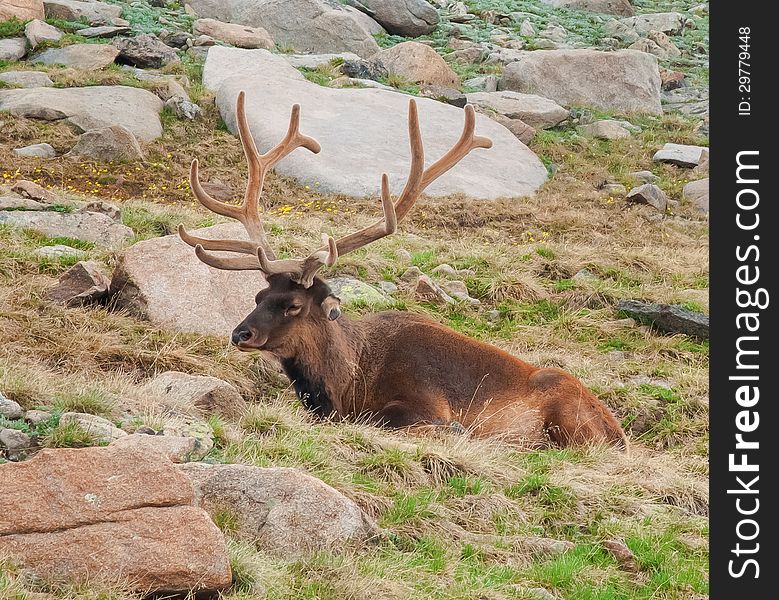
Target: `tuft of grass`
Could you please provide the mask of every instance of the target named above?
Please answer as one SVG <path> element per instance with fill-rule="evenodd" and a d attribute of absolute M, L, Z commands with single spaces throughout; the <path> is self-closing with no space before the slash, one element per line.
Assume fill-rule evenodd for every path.
<path fill-rule="evenodd" d="M 75 423 L 59 424 L 43 436 L 40 441 L 41 446 L 49 448 L 78 448 L 102 445 L 94 436 L 80 427 Z"/>
<path fill-rule="evenodd" d="M 101 416 L 110 416 L 113 412 L 116 406 L 114 396 L 98 388 L 92 388 L 83 391 L 73 392 L 59 392 L 54 395 L 54 399 L 52 403 L 53 408 L 60 412 L 75 412 L 86 413 Z"/>

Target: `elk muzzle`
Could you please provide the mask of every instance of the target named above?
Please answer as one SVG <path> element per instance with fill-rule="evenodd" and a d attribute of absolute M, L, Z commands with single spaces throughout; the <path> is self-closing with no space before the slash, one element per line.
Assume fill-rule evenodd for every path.
<path fill-rule="evenodd" d="M 231 337 L 232 344 L 242 351 L 249 351 L 262 349 L 262 348 L 267 342 L 267 336 L 259 336 L 243 323 L 233 330 Z"/>

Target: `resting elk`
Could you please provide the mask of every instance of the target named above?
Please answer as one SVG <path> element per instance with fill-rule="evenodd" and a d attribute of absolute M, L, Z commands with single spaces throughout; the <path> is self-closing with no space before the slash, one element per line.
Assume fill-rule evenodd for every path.
<path fill-rule="evenodd" d="M 370 226 L 336 240 L 323 234 L 322 246 L 303 259 L 278 259 L 263 230 L 259 203 L 265 176 L 279 161 L 299 147 L 318 154 L 321 145 L 299 131 L 300 105 L 293 106 L 285 139 L 264 154 L 259 154 L 246 121 L 244 92 L 237 97 L 237 126 L 249 168 L 244 202 L 239 206 L 222 203 L 208 196 L 199 182 L 197 159 L 192 162 L 190 174 L 192 191 L 200 203 L 213 212 L 241 221 L 250 240 L 214 240 L 197 238 L 179 225 L 179 237 L 194 248 L 198 258 L 213 268 L 231 270 L 260 270 L 269 284 L 256 295 L 256 307 L 232 332 L 232 342 L 239 350 L 267 352 L 278 360 L 306 408 L 317 415 L 339 418 L 362 418 L 379 425 L 394 428 L 459 424 L 477 437 L 499 436 L 524 445 L 561 445 L 603 442 L 627 446 L 622 428 L 606 406 L 571 375 L 559 369 L 536 368 L 495 347 L 467 337 L 423 316 L 404 312 L 381 312 L 355 321 L 341 315 L 340 302 L 318 273 L 322 267 L 332 267 L 340 257 L 394 232 L 425 188 L 475 149 L 492 147 L 489 139 L 475 135 L 475 114 L 472 106 L 464 107 L 465 123 L 461 137 L 445 155 L 426 168 L 415 100 L 409 102 L 408 126 L 411 148 L 410 174 L 400 195 L 393 203 L 386 173 L 381 179 L 382 218 Z M 217 255 L 209 251 L 234 253 Z"/>

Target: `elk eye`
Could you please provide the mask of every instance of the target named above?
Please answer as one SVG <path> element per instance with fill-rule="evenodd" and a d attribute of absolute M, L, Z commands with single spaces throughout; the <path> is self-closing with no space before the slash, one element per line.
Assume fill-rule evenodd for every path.
<path fill-rule="evenodd" d="M 284 316 L 295 316 L 301 312 L 302 306 L 300 305 L 294 304 L 290 306 L 284 311 Z"/>

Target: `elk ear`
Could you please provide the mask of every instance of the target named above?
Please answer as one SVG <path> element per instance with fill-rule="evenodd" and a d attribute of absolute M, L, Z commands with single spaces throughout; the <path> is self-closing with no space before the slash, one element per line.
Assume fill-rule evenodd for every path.
<path fill-rule="evenodd" d="M 324 299 L 320 305 L 328 320 L 333 321 L 339 318 L 341 314 L 340 306 L 341 300 L 334 295 L 330 294 Z"/>

